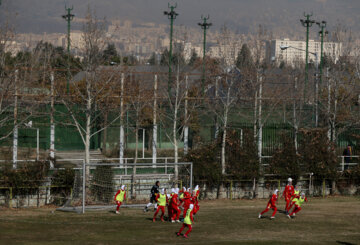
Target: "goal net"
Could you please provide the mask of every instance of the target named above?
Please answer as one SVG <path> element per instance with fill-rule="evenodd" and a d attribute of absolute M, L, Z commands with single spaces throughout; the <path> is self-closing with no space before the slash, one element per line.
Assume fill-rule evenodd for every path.
<path fill-rule="evenodd" d="M 115 207 L 114 197 L 117 191 L 125 184 L 127 200 L 121 207 L 142 207 L 147 203 L 150 196 L 150 190 L 157 180 L 160 182 L 160 188 L 166 188 L 169 194 L 171 188 L 177 187 L 182 188 L 183 186 L 192 188 L 192 163 L 155 163 L 157 164 L 148 163 L 124 164 L 119 167 L 119 163 L 99 162 L 95 163 L 85 164 L 75 170 L 75 177 L 73 190 L 70 197 L 63 207 L 57 210 L 66 211 L 85 212 L 85 210 L 96 209 L 111 209 Z"/>

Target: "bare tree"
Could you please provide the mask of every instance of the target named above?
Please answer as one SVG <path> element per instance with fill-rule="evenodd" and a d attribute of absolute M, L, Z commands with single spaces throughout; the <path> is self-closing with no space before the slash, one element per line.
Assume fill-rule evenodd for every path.
<path fill-rule="evenodd" d="M 61 95 L 61 100 L 69 112 L 70 121 L 66 125 L 75 126 L 83 142 L 85 150 L 85 162 L 90 163 L 90 139 L 107 128 L 120 118 L 120 114 L 105 124 L 99 124 L 98 122 L 105 114 L 118 109 L 117 101 L 118 96 L 115 97 L 119 83 L 119 74 L 111 68 L 102 67 L 102 51 L 107 43 L 104 30 L 104 22 L 97 19 L 95 14 L 89 9 L 86 17 L 86 21 L 83 28 L 83 44 L 82 53 L 84 58 L 81 65 L 83 71 L 79 74 L 84 76 L 80 79 L 74 80 L 71 85 L 70 94 L 68 94 L 64 91 L 57 91 Z M 88 167 L 86 170 L 88 180 L 89 172 Z"/>

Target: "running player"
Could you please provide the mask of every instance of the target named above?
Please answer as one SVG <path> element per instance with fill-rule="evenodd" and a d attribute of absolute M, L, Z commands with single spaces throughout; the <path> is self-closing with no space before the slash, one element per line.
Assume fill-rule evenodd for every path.
<path fill-rule="evenodd" d="M 152 187 L 150 195 L 150 201 L 146 206 L 145 205 L 144 212 L 148 212 L 148 208 L 153 204 L 154 201 L 155 203 L 154 208 L 154 212 L 157 208 L 157 203 L 155 199 L 156 199 L 156 196 L 159 192 L 160 182 L 158 181 L 156 181 L 155 185 Z"/>
<path fill-rule="evenodd" d="M 275 217 L 275 215 L 277 211 L 276 203 L 278 198 L 278 189 L 276 189 L 268 202 L 266 209 L 261 212 L 258 217 L 260 219 L 261 219 L 263 214 L 269 211 L 270 208 L 273 209 L 273 213 L 272 214 L 271 219 L 274 219 Z"/>
<path fill-rule="evenodd" d="M 291 199 L 294 194 L 294 188 L 292 184 L 292 178 L 288 178 L 288 183 L 285 188 L 282 196 L 285 198 L 286 205 L 285 206 L 285 211 L 287 211 L 288 210 L 291 203 Z"/>

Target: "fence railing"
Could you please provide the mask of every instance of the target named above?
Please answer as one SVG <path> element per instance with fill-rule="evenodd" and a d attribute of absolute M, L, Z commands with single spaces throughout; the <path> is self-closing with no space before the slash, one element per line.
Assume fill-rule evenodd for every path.
<path fill-rule="evenodd" d="M 343 172 L 343 171 L 347 169 L 351 166 L 355 166 L 359 165 L 360 160 L 360 156 L 338 156 L 341 160 L 339 163 L 339 170 Z M 271 156 L 262 156 L 261 158 L 262 160 L 262 164 L 261 165 L 265 167 L 269 166 L 269 163 L 264 163 L 263 162 L 266 162 L 267 159 L 271 159 L 273 157 Z M 347 162 L 346 159 L 348 159 L 354 162 Z M 357 159 L 355 163 L 353 160 L 353 158 Z"/>
<path fill-rule="evenodd" d="M 350 166 L 355 166 L 359 164 L 360 156 L 338 156 L 338 158 L 341 158 L 341 164 L 340 162 L 341 167 L 341 171 L 347 170 L 346 169 Z M 357 161 L 355 162 L 351 162 L 350 161 L 354 161 L 353 160 L 354 157 Z M 346 159 L 349 159 L 349 161 L 350 162 L 347 162 L 348 160 Z"/>

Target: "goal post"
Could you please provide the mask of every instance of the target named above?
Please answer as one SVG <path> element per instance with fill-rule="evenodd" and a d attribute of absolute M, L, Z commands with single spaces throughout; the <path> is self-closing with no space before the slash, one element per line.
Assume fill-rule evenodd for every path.
<path fill-rule="evenodd" d="M 110 209 L 114 208 L 115 204 L 113 200 L 116 193 L 122 185 L 126 185 L 127 196 L 127 200 L 123 206 L 126 207 L 142 207 L 149 201 L 150 191 L 156 181 L 160 181 L 160 188 L 165 188 L 169 194 L 171 188 L 178 187 L 180 188 L 185 187 L 193 188 L 193 165 L 191 162 L 171 163 L 156 163 L 155 169 L 153 163 L 124 163 L 120 168 L 119 163 L 99 162 L 93 163 L 84 163 L 76 169 L 73 191 L 69 199 L 64 206 L 58 209 L 64 211 L 73 211 L 83 213 L 87 210 L 100 209 Z M 175 168 L 178 167 L 178 177 L 175 176 Z"/>

